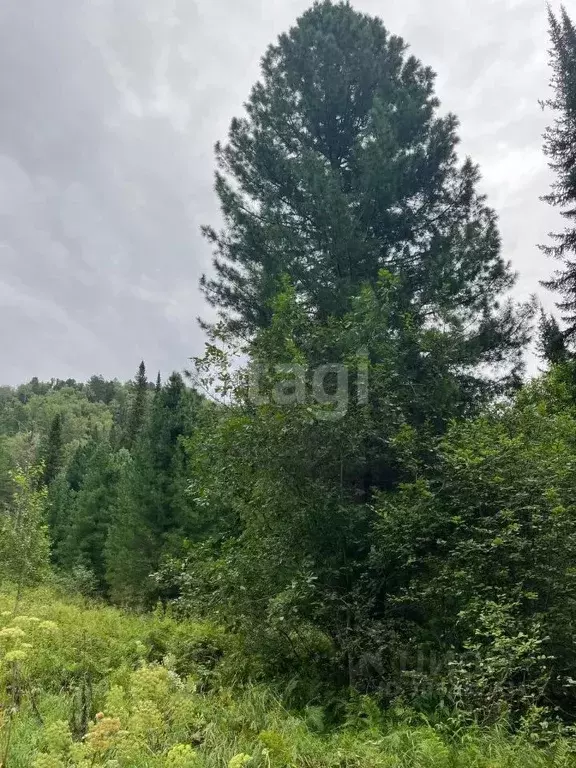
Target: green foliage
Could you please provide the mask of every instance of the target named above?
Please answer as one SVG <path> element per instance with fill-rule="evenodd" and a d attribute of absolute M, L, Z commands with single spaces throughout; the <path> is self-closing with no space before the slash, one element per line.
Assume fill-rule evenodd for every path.
<path fill-rule="evenodd" d="M 116 599 L 134 603 L 150 596 L 156 590 L 149 577 L 164 556 L 182 551 L 182 540 L 189 525 L 189 506 L 185 491 L 188 482 L 185 455 L 179 439 L 190 431 L 198 397 L 186 388 L 177 373 L 155 391 L 147 381 L 143 362 L 134 383 L 123 385 L 94 375 L 86 385 L 71 381 L 40 382 L 36 379 L 16 389 L 4 388 L 0 391 L 0 510 L 10 510 L 16 490 L 14 479 L 20 466 L 28 466 L 47 491 L 45 502 L 52 563 L 58 570 L 61 583 L 75 581 L 87 593 L 112 594 Z"/>
<path fill-rule="evenodd" d="M 52 422 L 48 435 L 44 458 L 44 468 L 43 481 L 44 485 L 49 486 L 53 483 L 62 467 L 63 459 L 63 418 L 61 413 L 57 413 Z"/>
<path fill-rule="evenodd" d="M 95 434 L 106 432 L 111 428 L 112 417 L 109 408 L 101 403 L 93 403 L 89 401 L 84 392 L 65 387 L 61 389 L 50 389 L 44 394 L 34 394 L 27 396 L 22 411 L 22 421 L 18 431 L 32 431 L 41 437 L 47 437 L 57 415 L 60 414 L 64 417 L 62 425 L 62 440 L 65 445 L 72 449 Z"/>
<path fill-rule="evenodd" d="M 134 392 L 124 444 L 129 449 L 133 448 L 137 440 L 144 425 L 146 416 L 146 410 L 148 402 L 148 390 L 149 390 L 144 361 L 141 361 L 134 385 Z"/>
<path fill-rule="evenodd" d="M 244 370 L 230 364 L 226 350 L 212 345 L 204 359 L 197 361 L 198 384 L 208 389 L 218 380 L 217 394 L 226 400 L 228 408 L 206 412 L 207 425 L 200 428 L 189 444 L 194 501 L 212 525 L 200 532 L 198 544 L 192 548 L 184 571 L 172 575 L 182 591 L 180 603 L 193 613 L 206 610 L 248 633 L 254 653 L 262 653 L 276 675 L 297 667 L 309 681 L 329 671 L 338 684 L 353 684 L 386 615 L 382 613 L 375 536 L 379 521 L 378 494 L 395 494 L 399 483 L 408 483 L 422 473 L 434 474 L 438 460 L 434 440 L 444 432 L 451 418 L 469 413 L 476 398 L 470 395 L 476 385 L 454 363 L 452 337 L 414 324 L 410 315 L 396 312 L 399 282 L 383 272 L 376 290 L 366 288 L 343 317 L 321 323 L 304 312 L 290 285 L 276 299 L 271 324 L 247 348 L 252 360 Z M 345 376 L 344 384 L 321 402 L 311 398 L 310 378 L 327 353 Z M 284 393 L 299 386 L 292 372 L 302 372 L 305 397 L 284 398 Z M 404 574 L 400 570 L 386 576 L 397 589 Z M 391 549 L 402 541 L 391 534 Z M 256 393 L 253 378 L 255 371 L 260 376 Z M 362 394 L 363 379 L 369 384 L 366 396 Z"/>
<path fill-rule="evenodd" d="M 490 687 L 476 697 L 488 715 L 494 695 L 501 705 L 515 708 L 519 703 L 563 702 L 570 697 L 570 670 L 573 666 L 572 631 L 575 592 L 573 562 L 575 557 L 576 533 L 572 493 L 573 485 L 575 414 L 564 384 L 565 371 L 557 369 L 548 377 L 527 387 L 512 405 L 494 409 L 477 420 L 455 425 L 441 444 L 436 478 L 405 485 L 398 492 L 381 494 L 377 506 L 379 517 L 371 559 L 376 568 L 375 579 L 387 587 L 380 598 L 388 607 L 381 617 L 388 622 L 396 616 L 395 624 L 405 637 L 426 651 L 439 653 L 475 651 L 476 674 L 493 676 L 482 684 Z"/>
<path fill-rule="evenodd" d="M 216 396 L 222 406 L 206 410 L 187 443 L 195 516 L 188 535 L 189 556 L 163 563 L 160 584 L 177 589 L 182 610 L 213 615 L 241 632 L 267 674 L 299 677 L 294 697 L 314 697 L 328 681 L 335 687 L 360 685 L 392 700 L 380 687 L 405 689 L 392 667 L 410 644 L 428 642 L 434 652 L 447 653 L 459 613 L 444 615 L 440 604 L 422 618 L 424 640 L 414 634 L 421 608 L 403 604 L 415 564 L 434 562 L 437 540 L 430 538 L 404 563 L 400 555 L 421 540 L 416 525 L 435 530 L 439 516 L 433 507 L 443 480 L 441 441 L 453 420 L 470 419 L 485 409 L 492 398 L 517 388 L 532 306 L 516 307 L 498 298 L 515 282 L 501 255 L 495 215 L 477 191 L 478 170 L 470 161 L 458 162 L 456 118 L 439 116 L 432 72 L 406 53 L 402 39 L 390 37 L 380 21 L 354 11 L 348 4 L 316 3 L 266 54 L 244 118 L 232 121 L 227 145 L 217 145 L 217 190 L 225 224 L 223 232 L 205 229 L 216 250 L 214 279 L 202 280 L 207 299 L 222 313 L 204 358 L 196 361 L 196 386 Z M 399 534 L 383 529 L 384 504 L 399 505 Z M 420 493 L 432 499 L 404 541 L 403 533 L 415 515 Z M 464 653 L 471 637 L 455 633 L 455 652 Z M 374 655 L 384 674 L 362 671 Z M 447 670 L 432 695 L 438 701 Z M 248 364 L 239 366 L 230 359 L 239 354 Z M 516 604 L 514 590 L 503 605 Z"/>
<path fill-rule="evenodd" d="M 41 468 L 33 469 L 29 468 L 14 472 L 11 476 L 14 489 L 13 495 L 8 507 L 0 512 L 0 580 L 15 580 L 20 588 L 26 584 L 37 582 L 46 574 L 49 562 L 49 545 L 45 514 L 46 491 L 38 488 Z"/>
<path fill-rule="evenodd" d="M 114 454 L 108 441 L 99 441 L 91 453 L 90 462 L 83 479 L 82 486 L 75 495 L 73 503 L 73 517 L 64 543 L 64 547 L 69 565 L 73 567 L 81 567 L 92 573 L 99 592 L 106 592 L 106 570 L 105 551 L 111 522 L 118 508 L 120 484 L 130 463 L 130 457 L 125 450 Z"/>
<path fill-rule="evenodd" d="M 542 309 L 539 328 L 539 351 L 541 358 L 550 364 L 558 364 L 566 362 L 570 358 L 566 338 L 566 334 L 560 328 L 557 321 L 553 315 L 548 316 Z"/>
<path fill-rule="evenodd" d="M 149 576 L 159 569 L 163 556 L 180 551 L 180 541 L 186 532 L 188 503 L 184 492 L 187 482 L 184 472 L 184 453 L 181 441 L 190 429 L 196 396 L 187 391 L 180 375 L 174 373 L 165 385 L 155 393 L 149 418 L 133 451 L 133 461 L 127 463 L 120 479 L 118 498 L 112 518 L 110 534 L 106 546 L 107 580 L 114 598 L 120 602 L 132 601 L 147 602 L 156 590 Z"/>

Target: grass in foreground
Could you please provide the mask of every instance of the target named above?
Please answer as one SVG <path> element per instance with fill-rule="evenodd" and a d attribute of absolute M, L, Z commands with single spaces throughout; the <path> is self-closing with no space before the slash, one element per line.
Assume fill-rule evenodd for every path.
<path fill-rule="evenodd" d="M 239 690 L 220 687 L 214 672 L 221 657 L 232 650 L 231 642 L 218 628 L 208 624 L 180 623 L 160 614 L 138 617 L 107 607 L 91 606 L 77 600 L 59 598 L 54 592 L 44 589 L 27 593 L 16 617 L 12 614 L 14 595 L 0 593 L 0 768 L 217 768 L 265 768 L 299 766 L 310 768 L 558 768 L 576 765 L 576 746 L 563 738 L 546 749 L 535 746 L 528 737 L 510 735 L 504 728 L 462 730 L 454 733 L 396 713 L 381 715 L 367 700 L 359 699 L 344 726 L 335 730 L 325 729 L 321 708 L 310 708 L 298 715 L 288 712 L 273 691 L 261 686 L 245 686 Z"/>

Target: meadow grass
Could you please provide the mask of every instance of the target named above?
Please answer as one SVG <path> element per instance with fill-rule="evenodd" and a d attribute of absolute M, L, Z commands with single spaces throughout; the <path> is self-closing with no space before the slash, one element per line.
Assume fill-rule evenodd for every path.
<path fill-rule="evenodd" d="M 430 723 L 416 714 L 397 709 L 382 713 L 368 700 L 358 696 L 349 707 L 349 717 L 337 727 L 327 724 L 321 707 L 313 706 L 296 713 L 285 708 L 281 692 L 261 684 L 224 685 L 218 667 L 239 652 L 234 639 L 208 623 L 180 622 L 161 611 L 145 615 L 132 614 L 77 598 L 65 597 L 48 588 L 26 591 L 14 616 L 14 594 L 7 590 L 0 594 L 0 768 L 138 768 L 287 768 L 294 766 L 309 768 L 558 768 L 576 765 L 576 745 L 567 737 L 551 740 L 546 746 L 538 745 L 529 734 L 512 734 L 504 725 L 484 729 L 476 727 L 457 728 Z"/>

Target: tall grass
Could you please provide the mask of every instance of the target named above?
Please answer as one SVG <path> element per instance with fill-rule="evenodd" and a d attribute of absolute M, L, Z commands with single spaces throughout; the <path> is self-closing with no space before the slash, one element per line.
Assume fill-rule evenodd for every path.
<path fill-rule="evenodd" d="M 321 707 L 313 706 L 296 713 L 286 710 L 281 693 L 262 685 L 226 686 L 219 669 L 238 653 L 234 640 L 210 624 L 180 623 L 160 612 L 145 616 L 129 615 L 112 608 L 61 597 L 48 588 L 24 594 L 19 617 L 12 617 L 13 596 L 7 591 L 0 594 L 0 753 L 3 768 L 225 768 L 288 768 L 295 765 L 304 768 L 562 768 L 576 765 L 576 744 L 564 736 L 539 745 L 530 734 L 513 734 L 503 725 L 486 729 L 428 722 L 415 714 L 398 709 L 382 714 L 369 699 L 352 698 L 348 705 L 348 716 L 339 727 L 328 726 Z"/>

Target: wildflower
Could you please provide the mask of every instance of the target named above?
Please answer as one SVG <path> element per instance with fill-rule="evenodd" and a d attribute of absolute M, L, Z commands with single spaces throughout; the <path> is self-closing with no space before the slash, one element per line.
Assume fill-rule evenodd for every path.
<path fill-rule="evenodd" d="M 43 621 L 38 625 L 40 629 L 48 631 L 53 631 L 51 632 L 58 630 L 58 626 L 54 621 L 46 620 L 47 621 Z"/>
<path fill-rule="evenodd" d="M 157 666 L 145 666 L 133 673 L 131 680 L 131 689 L 132 695 L 135 700 L 144 700 L 153 702 L 161 707 L 167 703 L 174 688 L 174 682 L 169 671 L 163 667 Z"/>
<path fill-rule="evenodd" d="M 6 627 L 0 631 L 0 640 L 6 639 L 7 640 L 17 640 L 25 637 L 25 633 L 21 628 L 17 627 Z"/>
<path fill-rule="evenodd" d="M 65 768 L 65 764 L 56 756 L 51 754 L 41 754 L 36 758 L 32 764 L 33 768 Z"/>
<path fill-rule="evenodd" d="M 104 753 L 112 747 L 121 727 L 119 718 L 105 718 L 100 719 L 95 725 L 91 726 L 89 732 L 86 737 L 86 742 L 93 753 Z"/>
<path fill-rule="evenodd" d="M 40 619 L 36 617 L 23 615 L 13 618 L 11 623 L 18 626 L 25 626 L 35 624 L 40 624 Z"/>
<path fill-rule="evenodd" d="M 166 768 L 193 768 L 197 763 L 197 755 L 190 745 L 178 744 L 171 749 L 168 753 L 166 761 Z"/>
<path fill-rule="evenodd" d="M 19 661 L 24 661 L 27 657 L 26 651 L 19 649 L 18 649 L 7 652 L 4 657 L 4 661 L 11 663 L 15 663 Z"/>
<path fill-rule="evenodd" d="M 107 715 L 120 718 L 123 723 L 128 719 L 129 710 L 125 692 L 121 686 L 116 685 L 111 687 L 106 696 L 106 701 L 104 710 Z"/>
<path fill-rule="evenodd" d="M 252 760 L 252 756 L 248 755 L 244 753 L 239 753 L 231 758 L 228 764 L 228 768 L 242 768 L 246 765 Z"/>
<path fill-rule="evenodd" d="M 139 738 L 152 745 L 158 741 L 165 730 L 165 724 L 161 713 L 155 704 L 152 701 L 146 700 L 139 702 L 129 721 L 129 731 Z"/>

